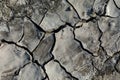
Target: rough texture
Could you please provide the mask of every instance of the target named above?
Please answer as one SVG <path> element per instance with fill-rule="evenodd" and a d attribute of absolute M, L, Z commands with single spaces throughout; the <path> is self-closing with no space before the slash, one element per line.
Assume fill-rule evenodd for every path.
<path fill-rule="evenodd" d="M 0 0 L 0 80 L 119 80 L 120 78 L 120 0 Z"/>

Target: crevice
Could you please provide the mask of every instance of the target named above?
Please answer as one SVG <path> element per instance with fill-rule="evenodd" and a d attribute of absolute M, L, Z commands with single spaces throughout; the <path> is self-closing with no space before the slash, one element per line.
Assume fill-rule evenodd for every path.
<path fill-rule="evenodd" d="M 73 11 L 74 9 L 79 19 L 81 19 L 80 16 L 75 8 L 69 1 L 70 0 L 66 0 L 67 4 L 68 3 L 71 7 L 72 5 Z"/>
<path fill-rule="evenodd" d="M 52 53 L 53 50 L 56 42 L 55 34 L 53 34 L 54 41 L 53 39 L 54 42 L 50 51 L 49 54 L 51 54 L 52 57 L 47 61 L 42 64 L 42 65 L 36 60 L 33 62 L 35 63 L 40 66 L 42 66 L 40 67 L 44 70 L 45 76 L 46 77 L 41 80 L 43 80 L 47 79 L 50 80 L 45 68 L 45 65 L 54 59 L 54 57 Z"/>
<path fill-rule="evenodd" d="M 13 44 L 27 51 L 28 51 L 32 58 L 32 62 L 35 63 L 42 68 L 46 76 L 44 76 L 46 77 L 41 80 L 45 80 L 47 77 L 48 79 L 49 80 L 49 78 L 44 67 L 45 66 L 40 65 L 37 60 L 34 60 L 33 54 L 30 50 L 23 46 L 19 45 L 16 43 L 12 41 L 8 41 L 3 39 L 2 41 L 1 39 L 1 42 L 11 44 Z M 20 69 L 17 73 L 16 71 L 16 74 L 19 74 Z M 47 63 L 48 63 L 48 62 L 47 61 Z M 23 67 L 24 67 L 24 66 L 23 65 Z"/>
<path fill-rule="evenodd" d="M 32 61 L 34 61 L 34 58 L 32 52 L 27 48 L 23 46 L 19 45 L 16 43 L 12 41 L 8 41 L 4 39 L 2 39 L 1 42 L 9 44 L 13 44 L 25 50 L 29 53 L 32 58 Z"/>
<path fill-rule="evenodd" d="M 29 17 L 27 16 L 28 19 L 34 24 L 37 29 L 45 33 L 47 32 L 38 25 Z"/>
<path fill-rule="evenodd" d="M 39 23 L 40 26 L 45 17 L 48 11 L 48 9 L 44 14 L 40 22 Z"/>
<path fill-rule="evenodd" d="M 65 25 L 61 25 L 58 29 L 52 31 L 51 33 L 57 33 L 61 30 L 66 27 L 66 23 Z"/>
<path fill-rule="evenodd" d="M 46 33 L 44 34 L 43 35 L 38 44 L 33 50 L 32 53 L 37 49 L 40 43 L 44 38 Z"/>
<path fill-rule="evenodd" d="M 39 66 L 43 69 L 45 76 L 43 79 L 40 80 L 46 80 L 46 79 L 50 80 L 48 75 L 44 66 L 40 64 L 36 59 L 33 63 L 37 64 Z"/>
<path fill-rule="evenodd" d="M 102 16 L 100 17 L 105 17 L 114 18 L 118 18 L 120 16 L 114 17 L 107 15 Z"/>
<path fill-rule="evenodd" d="M 50 51 L 49 54 L 51 54 L 51 59 L 50 59 L 46 62 L 42 65 L 44 66 L 49 62 L 54 59 L 54 54 L 53 56 L 52 52 L 54 49 L 56 41 L 55 34 L 53 34 L 54 42 Z"/>
<path fill-rule="evenodd" d="M 113 0 L 114 3 L 117 8 L 120 9 L 120 7 L 118 7 L 118 6 L 115 1 L 116 0 Z"/>
<path fill-rule="evenodd" d="M 59 61 L 56 59 L 54 59 L 54 55 L 52 53 L 53 50 L 51 50 L 51 53 L 55 62 L 57 62 L 63 70 L 75 80 L 80 80 L 78 78 L 74 77 L 71 73 L 67 71 L 65 67 L 61 65 Z M 65 25 L 61 27 L 56 31 L 55 32 L 55 33 L 60 31 L 62 29 L 66 27 L 67 24 L 68 26 L 72 27 L 71 24 L 67 23 Z M 54 34 L 55 43 L 56 43 L 56 38 Z M 53 45 L 55 46 L 55 44 Z M 54 50 L 54 47 L 53 48 Z"/>
<path fill-rule="evenodd" d="M 22 69 L 26 66 L 32 62 L 29 62 L 25 64 L 21 67 L 19 67 L 19 69 L 14 71 L 14 69 L 12 70 L 3 72 L 1 73 L 6 75 L 7 73 L 8 75 L 4 77 L 10 76 L 9 75 L 9 71 L 11 73 L 13 70 L 14 76 L 13 74 L 13 78 L 17 76 L 19 76 L 19 74 L 21 70 Z"/>
<path fill-rule="evenodd" d="M 81 19 L 81 23 L 82 22 L 88 23 L 89 22 L 97 19 L 97 17 L 91 17 L 88 19 Z"/>
<path fill-rule="evenodd" d="M 51 57 L 52 55 L 51 59 L 50 59 L 42 65 L 39 64 L 37 60 L 36 63 L 42 67 L 46 74 L 46 77 L 42 80 L 46 80 L 44 79 L 48 78 L 48 80 L 50 80 L 48 75 L 47 74 L 45 67 L 46 64 L 53 60 L 56 62 L 57 61 L 58 61 L 57 64 L 59 61 L 55 59 L 54 60 L 54 55 L 52 53 L 54 49 L 56 41 L 55 33 L 54 35 L 53 33 L 54 38 L 54 42 L 52 47 L 50 51 Z M 63 66 L 59 63 L 60 67 L 65 70 L 66 73 L 70 75 L 70 76 L 76 80 L 80 80 L 76 78 L 69 73 Z M 61 29 L 60 28 L 60 30 L 61 30 Z"/>
<path fill-rule="evenodd" d="M 101 74 L 102 72 L 102 71 L 98 69 L 95 65 L 93 59 L 91 63 L 93 67 L 97 72 L 96 76 L 97 74 L 97 76 Z"/>
<path fill-rule="evenodd" d="M 25 31 L 24 33 L 24 28 L 23 26 L 23 30 L 21 38 L 17 41 L 19 42 L 23 39 Z"/>
<path fill-rule="evenodd" d="M 71 73 L 67 71 L 65 67 L 63 67 L 59 61 L 55 59 L 54 58 L 54 62 L 57 62 L 62 69 L 75 80 L 80 80 L 78 78 L 74 77 Z"/>
<path fill-rule="evenodd" d="M 84 48 L 84 47 L 81 41 L 77 39 L 76 39 L 74 30 L 76 29 L 73 30 L 74 40 L 77 41 L 82 49 L 94 57 L 96 57 L 92 52 Z"/>
<path fill-rule="evenodd" d="M 104 10 L 103 14 L 99 15 L 101 14 L 95 12 L 97 16 L 101 17 L 106 15 L 106 11 L 107 5 L 109 1 L 110 0 L 107 0 L 105 3 Z"/>
<path fill-rule="evenodd" d="M 120 70 L 117 69 L 117 64 L 119 63 L 120 59 L 120 51 L 117 52 L 113 54 L 115 55 L 111 56 L 113 57 L 118 54 L 119 55 L 117 60 L 116 61 L 115 65 L 114 66 L 115 71 L 120 74 Z"/>
<path fill-rule="evenodd" d="M 70 24 L 71 23 L 65 22 L 65 24 L 60 26 L 58 29 L 52 31 L 51 33 L 57 33 L 61 30 L 64 29 L 68 24 L 68 26 L 73 28 L 75 27 Z"/>
<path fill-rule="evenodd" d="M 100 33 L 100 35 L 98 39 L 99 43 L 100 41 L 99 48 L 100 46 L 99 50 L 98 50 L 99 52 L 100 48 L 103 50 L 104 53 L 105 51 L 106 59 L 108 55 L 107 52 L 102 45 L 102 43 L 103 43 L 101 39 L 103 35 L 103 33 L 99 26 L 98 21 L 97 22 L 97 26 Z"/>
<path fill-rule="evenodd" d="M 29 62 L 27 63 L 21 67 L 15 72 L 15 76 L 18 76 L 21 70 L 22 69 L 27 66 L 27 65 L 31 63 L 32 62 Z"/>
<path fill-rule="evenodd" d="M 41 66 L 44 70 L 46 74 L 46 78 L 44 79 L 42 80 L 46 80 L 45 79 L 48 78 L 48 80 L 50 80 L 45 68 L 45 65 L 54 59 L 54 54 L 53 56 L 52 52 L 54 49 L 56 41 L 55 34 L 53 34 L 54 42 L 50 51 L 49 54 L 51 54 L 52 57 L 47 61 L 43 63 L 45 64 L 41 65 Z"/>

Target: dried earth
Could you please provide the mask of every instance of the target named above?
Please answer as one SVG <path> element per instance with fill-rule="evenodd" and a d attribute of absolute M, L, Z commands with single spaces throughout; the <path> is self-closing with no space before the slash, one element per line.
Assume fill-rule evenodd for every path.
<path fill-rule="evenodd" d="M 120 80 L 120 0 L 0 0 L 0 80 Z"/>

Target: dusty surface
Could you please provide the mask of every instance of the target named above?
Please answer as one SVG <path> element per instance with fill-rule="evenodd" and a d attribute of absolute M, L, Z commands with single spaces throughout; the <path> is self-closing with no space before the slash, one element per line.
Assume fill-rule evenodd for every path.
<path fill-rule="evenodd" d="M 0 80 L 119 80 L 120 78 L 120 0 L 0 0 Z"/>

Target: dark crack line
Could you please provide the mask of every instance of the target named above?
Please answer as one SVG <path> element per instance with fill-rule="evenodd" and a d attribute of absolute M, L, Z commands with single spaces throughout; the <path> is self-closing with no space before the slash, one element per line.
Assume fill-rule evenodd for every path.
<path fill-rule="evenodd" d="M 89 22 L 97 19 L 97 17 L 91 17 L 88 19 L 81 19 L 81 22 L 85 22 L 88 23 Z"/>
<path fill-rule="evenodd" d="M 120 59 L 120 51 L 119 51 L 114 54 L 119 54 L 119 56 L 114 66 L 115 71 L 119 73 L 120 75 L 120 70 L 117 69 L 117 64 L 119 63 Z"/>
<path fill-rule="evenodd" d="M 52 33 L 57 33 L 61 30 L 66 27 L 66 25 L 62 25 L 57 29 L 52 31 Z"/>
<path fill-rule="evenodd" d="M 113 65 L 115 71 L 120 74 L 120 70 L 116 69 L 118 68 L 116 67 L 120 60 L 120 51 L 116 52 L 112 55 L 114 56 L 111 56 L 105 60 L 104 64 L 108 61 L 109 61 L 117 55 L 119 55 L 117 60 L 116 61 Z M 111 61 L 111 63 L 112 63 L 112 62 Z"/>
<path fill-rule="evenodd" d="M 18 42 L 20 42 L 23 38 L 25 34 L 24 35 L 25 31 L 24 33 L 24 26 L 23 29 L 23 33 L 21 37 Z"/>
<path fill-rule="evenodd" d="M 48 9 L 43 16 L 40 22 L 39 23 L 40 26 L 42 22 L 46 16 L 46 15 L 48 11 Z"/>
<path fill-rule="evenodd" d="M 118 48 L 117 42 L 119 41 L 120 37 L 120 35 L 115 42 L 115 46 L 117 50 L 117 53 L 119 51 Z"/>
<path fill-rule="evenodd" d="M 73 5 L 68 1 L 70 0 L 66 0 L 67 4 L 68 3 L 71 7 L 72 5 L 73 11 L 74 9 L 79 19 L 81 19 L 77 11 Z"/>
<path fill-rule="evenodd" d="M 45 33 L 47 32 L 38 25 L 29 17 L 27 16 L 28 19 L 34 24 L 37 29 Z"/>
<path fill-rule="evenodd" d="M 63 25 L 67 25 L 67 24 L 71 26 L 73 27 L 77 25 L 76 24 L 80 21 L 78 21 L 72 26 L 71 23 L 67 22 L 63 20 L 62 19 L 60 15 L 56 12 L 56 13 L 61 21 L 66 24 Z"/>
<path fill-rule="evenodd" d="M 37 64 L 39 66 L 43 69 L 45 76 L 43 79 L 40 80 L 46 80 L 46 79 L 50 80 L 48 75 L 44 66 L 40 64 L 36 59 L 33 63 Z"/>
<path fill-rule="evenodd" d="M 98 74 L 97 75 L 101 74 L 102 72 L 102 71 L 98 69 L 95 65 L 93 60 L 92 59 L 92 63 L 91 63 L 94 69 L 95 68 L 97 70 Z"/>
<path fill-rule="evenodd" d="M 116 3 L 115 0 L 113 0 L 114 3 L 117 8 L 120 9 Z"/>
<path fill-rule="evenodd" d="M 74 30 L 76 29 L 73 30 L 74 40 L 78 42 L 81 48 L 88 53 L 93 56 L 96 57 L 93 53 L 86 49 L 84 47 L 81 41 L 77 39 L 76 39 Z"/>
<path fill-rule="evenodd" d="M 31 63 L 32 62 L 29 62 L 27 63 L 21 67 L 15 72 L 15 76 L 19 75 L 19 74 L 21 70 L 22 69 L 26 67 L 27 65 Z"/>
<path fill-rule="evenodd" d="M 23 46 L 19 45 L 16 43 L 12 41 L 7 41 L 3 39 L 2 38 L 1 42 L 11 44 L 13 44 L 29 52 L 29 53 L 32 58 L 32 62 L 37 64 L 39 67 L 40 65 L 43 70 L 46 76 L 44 79 L 41 80 L 45 80 L 47 77 L 48 79 L 49 80 L 49 78 L 44 67 L 39 64 L 36 60 L 34 60 L 33 54 L 30 50 Z M 18 72 L 19 72 L 19 71 L 18 70 Z"/>
<path fill-rule="evenodd" d="M 104 51 L 102 52 L 105 52 L 105 55 L 108 56 L 107 52 L 102 45 L 102 43 L 103 43 L 101 39 L 103 35 L 103 33 L 99 26 L 98 21 L 97 22 L 97 26 L 100 33 L 100 35 L 98 39 L 99 43 L 100 42 L 99 46 L 100 46 L 99 50 L 98 50 L 99 52 L 100 48 Z M 106 58 L 107 58 L 107 57 L 106 56 Z"/>
<path fill-rule="evenodd" d="M 53 50 L 56 42 L 55 34 L 53 34 L 54 41 L 52 42 L 54 42 L 51 49 L 50 50 L 49 55 L 50 53 L 52 57 L 47 61 L 42 64 L 42 65 L 36 60 L 33 62 L 35 63 L 40 66 L 41 66 L 41 67 L 43 70 L 45 74 L 45 78 L 41 79 L 44 80 L 48 78 L 48 80 L 50 80 L 45 68 L 45 65 L 54 59 L 54 57 L 52 53 Z"/>
<path fill-rule="evenodd" d="M 52 53 L 54 49 L 56 41 L 55 33 L 53 34 L 54 38 L 53 36 L 54 40 L 54 42 L 52 47 L 50 51 L 51 57 L 52 55 L 51 59 L 46 62 L 42 65 L 41 66 L 44 70 L 47 75 L 46 69 L 45 68 L 45 66 L 46 64 L 53 60 L 56 61 L 58 61 L 57 64 L 59 61 L 55 59 L 53 58 L 55 58 L 53 54 Z M 59 64 L 62 69 L 65 69 L 63 70 L 73 78 L 76 80 L 80 80 L 76 78 L 69 73 L 60 63 Z M 47 77 L 48 79 L 49 80 L 49 77 L 50 76 L 46 75 L 46 79 Z M 61 29 L 60 28 L 60 30 L 61 30 Z M 45 80 L 45 79 L 44 78 L 44 80 Z"/>
<path fill-rule="evenodd" d="M 109 0 L 108 0 L 104 3 L 106 3 L 104 7 L 104 13 L 100 15 L 100 14 L 95 12 L 96 14 L 97 15 L 101 17 L 106 15 L 107 3 L 108 5 Z"/>
<path fill-rule="evenodd" d="M 47 61 L 43 63 L 42 67 L 46 73 L 46 78 L 47 76 L 48 80 L 50 80 L 45 68 L 45 65 L 54 59 L 54 55 L 52 53 L 54 49 L 56 41 L 55 34 L 53 34 L 54 41 L 52 42 L 54 42 L 51 49 L 49 53 L 50 53 L 52 57 Z"/>
<path fill-rule="evenodd" d="M 34 49 L 32 52 L 32 53 L 36 50 L 43 39 L 44 39 L 45 35 L 44 33 L 38 44 Z"/>
<path fill-rule="evenodd" d="M 57 60 L 55 58 L 54 62 L 57 62 L 62 69 L 69 75 L 74 79 L 76 80 L 80 80 L 78 78 L 74 77 L 71 73 L 67 71 L 65 67 L 61 65 L 61 63 Z"/>
<path fill-rule="evenodd" d="M 16 76 L 18 76 L 21 70 L 22 69 L 27 65 L 31 63 L 29 62 L 25 64 L 21 67 L 20 66 L 18 70 L 15 70 L 13 77 L 14 78 Z M 2 72 L 2 74 L 6 74 L 6 72 Z M 7 73 L 9 77 L 9 72 L 7 72 Z M 11 70 L 10 72 L 12 72 Z"/>
<path fill-rule="evenodd" d="M 54 57 L 55 58 L 53 54 L 52 53 L 52 52 L 54 49 L 56 41 L 56 37 L 54 33 L 54 46 L 53 44 L 52 48 L 50 52 L 53 58 L 53 59 L 52 60 L 54 59 L 54 60 L 55 62 L 59 63 L 60 67 L 68 74 L 73 78 L 76 80 L 80 80 L 75 77 L 63 67 L 57 59 L 56 58 L 55 60 Z"/>
<path fill-rule="evenodd" d="M 52 31 L 51 33 L 57 33 L 61 30 L 65 28 L 66 28 L 67 25 L 70 27 L 74 28 L 75 27 L 70 24 L 71 23 L 65 22 L 65 24 L 60 26 L 58 29 Z"/>
<path fill-rule="evenodd" d="M 11 44 L 13 44 L 25 50 L 29 53 L 32 58 L 32 61 L 34 61 L 34 58 L 32 52 L 27 48 L 23 46 L 19 45 L 16 43 L 12 41 L 8 41 L 4 39 L 2 39 L 1 42 Z"/>
<path fill-rule="evenodd" d="M 54 59 L 54 55 L 52 53 L 54 49 L 56 41 L 56 38 L 54 33 L 53 35 L 54 41 L 52 42 L 54 42 L 51 48 L 49 53 L 50 53 L 52 57 L 51 58 L 51 59 L 44 63 L 43 66 L 44 66 L 49 62 Z"/>
<path fill-rule="evenodd" d="M 8 22 L 6 22 L 6 26 L 7 26 L 9 32 L 10 32 L 10 28 L 8 24 Z"/>
<path fill-rule="evenodd" d="M 118 18 L 120 16 L 114 17 L 107 15 L 102 16 L 100 17 L 105 17 L 114 18 Z"/>

